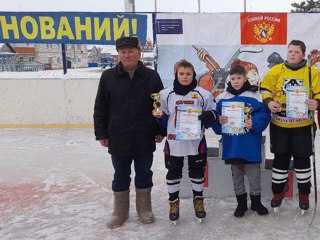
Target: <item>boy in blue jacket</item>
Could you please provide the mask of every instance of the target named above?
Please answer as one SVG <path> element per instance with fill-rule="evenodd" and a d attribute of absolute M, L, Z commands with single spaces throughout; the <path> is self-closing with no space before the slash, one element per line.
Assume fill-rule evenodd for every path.
<path fill-rule="evenodd" d="M 263 103 L 257 86 L 251 86 L 245 75 L 245 69 L 239 65 L 234 65 L 230 71 L 230 79 L 226 91 L 216 97 L 217 106 L 217 110 L 219 117 L 219 124 L 214 125 L 214 131 L 218 134 L 222 134 L 222 144 L 223 148 L 222 157 L 226 164 L 230 164 L 231 166 L 235 194 L 237 199 L 238 205 L 234 213 L 235 217 L 243 217 L 247 209 L 247 195 L 244 183 L 244 174 L 246 173 L 249 181 L 251 204 L 251 210 L 255 211 L 260 215 L 268 215 L 268 209 L 263 206 L 261 202 L 261 187 L 260 180 L 261 172 L 260 168 L 261 158 L 261 151 L 262 133 L 268 125 L 270 120 L 270 113 Z M 237 132 L 230 134 L 222 133 L 222 125 L 228 124 L 228 116 L 222 116 L 222 102 L 231 102 L 244 103 L 245 109 L 250 109 L 250 113 L 245 119 L 244 128 Z"/>

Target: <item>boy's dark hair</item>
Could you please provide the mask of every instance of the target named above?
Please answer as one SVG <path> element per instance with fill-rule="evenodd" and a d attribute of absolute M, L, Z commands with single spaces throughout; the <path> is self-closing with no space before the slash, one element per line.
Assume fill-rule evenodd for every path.
<path fill-rule="evenodd" d="M 300 46 L 301 49 L 303 54 L 306 52 L 306 46 L 304 42 L 300 40 L 293 40 L 289 43 L 288 48 L 290 45 L 299 46 Z"/>
<path fill-rule="evenodd" d="M 230 69 L 230 75 L 236 74 L 243 75 L 245 78 L 246 74 L 245 68 L 240 65 L 236 65 L 234 66 Z"/>
<path fill-rule="evenodd" d="M 181 61 L 177 66 L 177 72 L 179 68 L 182 67 L 186 68 L 190 68 L 194 71 L 192 72 L 195 72 L 194 67 L 190 62 L 185 61 Z"/>

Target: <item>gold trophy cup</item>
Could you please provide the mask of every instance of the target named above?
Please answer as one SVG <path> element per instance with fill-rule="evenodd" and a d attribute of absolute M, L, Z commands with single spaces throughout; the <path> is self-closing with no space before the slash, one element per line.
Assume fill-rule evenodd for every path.
<path fill-rule="evenodd" d="M 253 110 L 253 108 L 251 107 L 245 107 L 244 110 L 244 119 L 247 120 L 251 119 L 252 118 L 251 113 Z"/>
<path fill-rule="evenodd" d="M 279 107 L 278 108 L 277 112 L 281 112 L 282 111 L 281 100 L 282 93 L 281 90 L 279 90 L 275 89 L 273 93 L 273 100 L 279 104 L 281 106 Z"/>
<path fill-rule="evenodd" d="M 163 113 L 163 111 L 161 107 L 160 97 L 160 93 L 153 93 L 152 92 L 151 97 L 154 101 L 153 105 L 154 109 L 152 113 L 154 117 L 158 117 L 158 118 L 162 117 Z"/>

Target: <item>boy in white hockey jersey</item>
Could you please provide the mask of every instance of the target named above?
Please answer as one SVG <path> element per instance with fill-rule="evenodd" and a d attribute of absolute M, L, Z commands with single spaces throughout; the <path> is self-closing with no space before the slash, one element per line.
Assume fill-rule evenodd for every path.
<path fill-rule="evenodd" d="M 167 129 L 167 137 L 164 151 L 165 153 L 165 165 L 168 170 L 166 177 L 169 196 L 170 207 L 169 220 L 176 222 L 179 218 L 179 198 L 180 182 L 182 178 L 182 172 L 185 155 L 188 157 L 189 175 L 193 192 L 193 200 L 196 217 L 201 220 L 207 216 L 203 205 L 204 173 L 207 160 L 207 147 L 203 129 L 212 126 L 216 120 L 215 105 L 212 95 L 206 90 L 198 86 L 195 77 L 196 75 L 192 64 L 184 60 L 179 62 L 176 67 L 175 76 L 173 85 L 165 89 L 160 92 L 163 111 L 164 115 L 161 122 L 165 122 Z M 179 105 L 196 107 L 200 107 L 202 112 L 199 118 L 201 121 L 201 131 L 199 139 L 189 140 L 178 140 L 176 137 L 178 110 Z"/>

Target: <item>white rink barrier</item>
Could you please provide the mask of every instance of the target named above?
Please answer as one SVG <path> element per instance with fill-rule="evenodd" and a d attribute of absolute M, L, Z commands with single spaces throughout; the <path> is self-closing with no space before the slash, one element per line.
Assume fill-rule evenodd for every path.
<path fill-rule="evenodd" d="M 95 79 L 29 79 L 25 80 L 19 79 L 0 79 L 0 97 L 1 101 L 0 108 L 0 124 L 16 125 L 23 124 L 93 124 L 93 114 L 94 102 L 98 86 L 99 78 Z"/>

